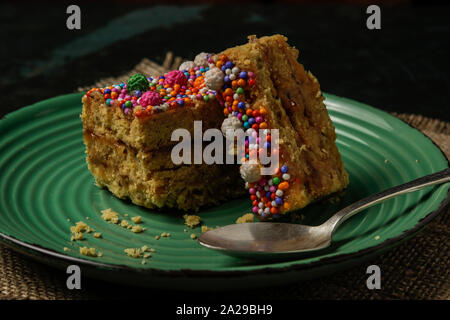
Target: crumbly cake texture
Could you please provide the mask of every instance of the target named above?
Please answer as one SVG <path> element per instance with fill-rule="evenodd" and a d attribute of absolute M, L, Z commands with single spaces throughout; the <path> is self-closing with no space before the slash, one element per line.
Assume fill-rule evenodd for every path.
<path fill-rule="evenodd" d="M 196 210 L 205 205 L 216 204 L 241 194 L 244 183 L 239 178 L 239 172 L 250 195 L 252 212 L 262 220 L 275 219 L 289 211 L 299 209 L 316 200 L 345 189 L 348 183 L 348 177 L 335 144 L 335 131 L 326 109 L 317 79 L 297 62 L 298 51 L 288 45 L 284 36 L 275 35 L 258 39 L 250 35 L 248 44 L 228 49 L 219 54 L 198 54 L 194 61 L 184 62 L 179 69 L 154 78 L 136 74 L 125 83 L 89 90 L 84 97 L 82 117 L 88 166 L 99 185 L 104 186 L 120 198 L 130 198 L 134 203 L 151 208 L 172 207 L 186 211 Z M 174 165 L 170 158 L 171 148 L 178 142 L 171 141 L 172 131 L 183 127 L 193 134 L 194 120 L 202 120 L 203 131 L 209 128 L 242 128 L 250 135 L 259 139 L 261 129 L 267 135 L 265 141 L 259 141 L 259 147 L 246 140 L 245 153 L 240 169 L 234 165 Z M 248 162 L 250 156 L 261 153 L 262 148 L 279 155 L 279 166 L 271 176 L 260 176 L 261 165 Z M 279 129 L 278 148 L 271 148 L 271 129 Z"/>
<path fill-rule="evenodd" d="M 88 167 L 100 187 L 106 187 L 116 196 L 123 199 L 129 198 L 135 204 L 154 209 L 166 207 L 186 211 L 192 210 L 197 211 L 204 206 L 217 205 L 225 201 L 245 194 L 244 186 L 240 182 L 237 164 L 234 171 L 220 165 L 175 165 L 171 159 L 171 149 L 177 142 L 171 141 L 172 132 L 180 127 L 186 129 L 193 135 L 194 121 L 205 119 L 202 123 L 203 129 L 219 127 L 223 120 L 223 114 L 216 101 L 196 100 L 190 106 L 173 108 L 149 114 L 143 112 L 140 105 L 136 105 L 134 112 L 125 112 L 126 108 L 120 107 L 120 100 L 111 103 L 104 89 L 94 90 L 83 96 L 83 111 L 81 116 L 83 124 Z"/>

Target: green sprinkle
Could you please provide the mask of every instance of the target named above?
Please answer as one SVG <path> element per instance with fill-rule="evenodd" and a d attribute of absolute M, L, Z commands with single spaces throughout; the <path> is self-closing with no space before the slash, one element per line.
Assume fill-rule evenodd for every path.
<path fill-rule="evenodd" d="M 141 74 L 134 74 L 128 79 L 127 84 L 127 90 L 128 92 L 132 92 L 136 90 L 143 92 L 147 91 L 149 88 L 149 83 L 145 75 Z"/>
<path fill-rule="evenodd" d="M 280 183 L 280 179 L 277 177 L 276 177 L 272 179 L 272 181 L 274 185 L 278 185 Z"/>

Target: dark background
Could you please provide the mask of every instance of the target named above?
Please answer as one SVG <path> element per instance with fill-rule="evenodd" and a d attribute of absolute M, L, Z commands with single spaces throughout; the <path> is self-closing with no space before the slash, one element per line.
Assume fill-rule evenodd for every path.
<path fill-rule="evenodd" d="M 145 57 L 161 63 L 167 51 L 173 51 L 175 55 L 191 59 L 201 51 L 218 52 L 228 47 L 245 43 L 247 35 L 254 34 L 259 36 L 280 33 L 289 37 L 289 43 L 300 50 L 300 61 L 317 76 L 323 91 L 357 100 L 390 112 L 414 113 L 450 121 L 450 6 L 424 5 L 402 1 L 378 2 L 381 9 L 381 30 L 366 29 L 367 4 L 326 2 L 314 3 L 270 2 L 258 3 L 229 1 L 217 4 L 207 2 L 192 4 L 182 2 L 154 5 L 144 1 L 72 2 L 54 2 L 1 2 L 0 7 L 0 40 L 0 82 L 1 94 L 0 117 L 16 109 L 53 96 L 74 92 L 78 87 L 89 85 L 104 77 L 118 75 L 129 70 Z M 67 30 L 66 25 L 66 9 L 69 4 L 78 4 L 81 9 L 81 30 Z"/>

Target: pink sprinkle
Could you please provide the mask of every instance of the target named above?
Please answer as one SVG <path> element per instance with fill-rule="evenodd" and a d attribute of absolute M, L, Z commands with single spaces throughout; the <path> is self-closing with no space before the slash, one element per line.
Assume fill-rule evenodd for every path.
<path fill-rule="evenodd" d="M 257 123 L 261 123 L 263 121 L 262 117 L 258 116 L 258 118 L 257 116 L 255 120 Z"/>
<path fill-rule="evenodd" d="M 178 70 L 174 70 L 169 72 L 165 75 L 165 79 L 164 83 L 169 85 L 172 86 L 176 84 L 182 85 L 186 85 L 187 83 L 187 79 L 184 73 Z"/>
<path fill-rule="evenodd" d="M 250 194 L 256 194 L 256 192 L 255 188 L 250 188 L 249 191 Z"/>
<path fill-rule="evenodd" d="M 252 209 L 253 213 L 258 213 L 258 207 L 256 206 L 255 205 Z"/>
<path fill-rule="evenodd" d="M 140 99 L 140 105 L 144 107 L 145 107 L 149 105 L 155 106 L 160 105 L 163 101 L 163 99 L 161 97 L 157 92 L 153 91 L 147 91 L 143 93 Z"/>
<path fill-rule="evenodd" d="M 266 179 L 261 179 L 259 182 L 260 186 L 265 186 L 266 182 Z"/>
<path fill-rule="evenodd" d="M 272 192 L 272 193 L 276 191 L 276 187 L 272 185 L 271 187 L 270 185 L 269 191 Z"/>
<path fill-rule="evenodd" d="M 250 71 L 246 74 L 251 78 L 254 78 L 255 76 L 254 72 Z"/>

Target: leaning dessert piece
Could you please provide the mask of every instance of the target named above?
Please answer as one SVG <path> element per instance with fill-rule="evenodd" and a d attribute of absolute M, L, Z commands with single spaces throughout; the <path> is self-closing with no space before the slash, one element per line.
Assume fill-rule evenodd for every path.
<path fill-rule="evenodd" d="M 224 107 L 224 113 L 227 117 L 223 127 L 242 127 L 259 140 L 256 145 L 246 142 L 245 157 L 240 170 L 241 174 L 245 181 L 252 201 L 252 211 L 263 220 L 276 218 L 289 211 L 300 209 L 312 202 L 345 189 L 349 182 L 348 176 L 341 161 L 341 157 L 335 144 L 336 136 L 334 128 L 326 109 L 318 80 L 297 61 L 299 51 L 287 45 L 286 38 L 280 35 L 258 38 L 250 35 L 248 44 L 229 49 L 218 55 L 212 55 L 212 61 L 217 69 L 223 72 L 225 84 L 219 98 Z M 264 148 L 279 156 L 279 164 L 271 175 L 261 175 L 261 164 L 247 161 L 254 152 L 259 158 L 260 152 L 265 152 Z M 271 146 L 272 134 L 270 129 L 278 129 L 278 147 Z"/>
<path fill-rule="evenodd" d="M 137 74 L 132 76 L 127 82 L 109 86 L 105 88 L 95 88 L 87 92 L 82 98 L 83 104 L 82 118 L 88 167 L 99 186 L 108 188 L 118 198 L 129 198 L 133 203 L 150 208 L 159 208 L 166 207 L 184 211 L 197 210 L 203 206 L 214 205 L 246 193 L 238 172 L 238 166 L 233 170 L 222 165 L 191 164 L 173 163 L 171 155 L 172 147 L 178 143 L 170 138 L 176 129 L 186 129 L 192 137 L 194 133 L 194 121 L 201 120 L 203 131 L 208 128 L 219 128 L 224 118 L 221 109 L 215 98 L 216 93 L 204 88 L 203 80 L 204 68 L 195 67 L 186 72 L 176 70 L 155 78 Z"/>

